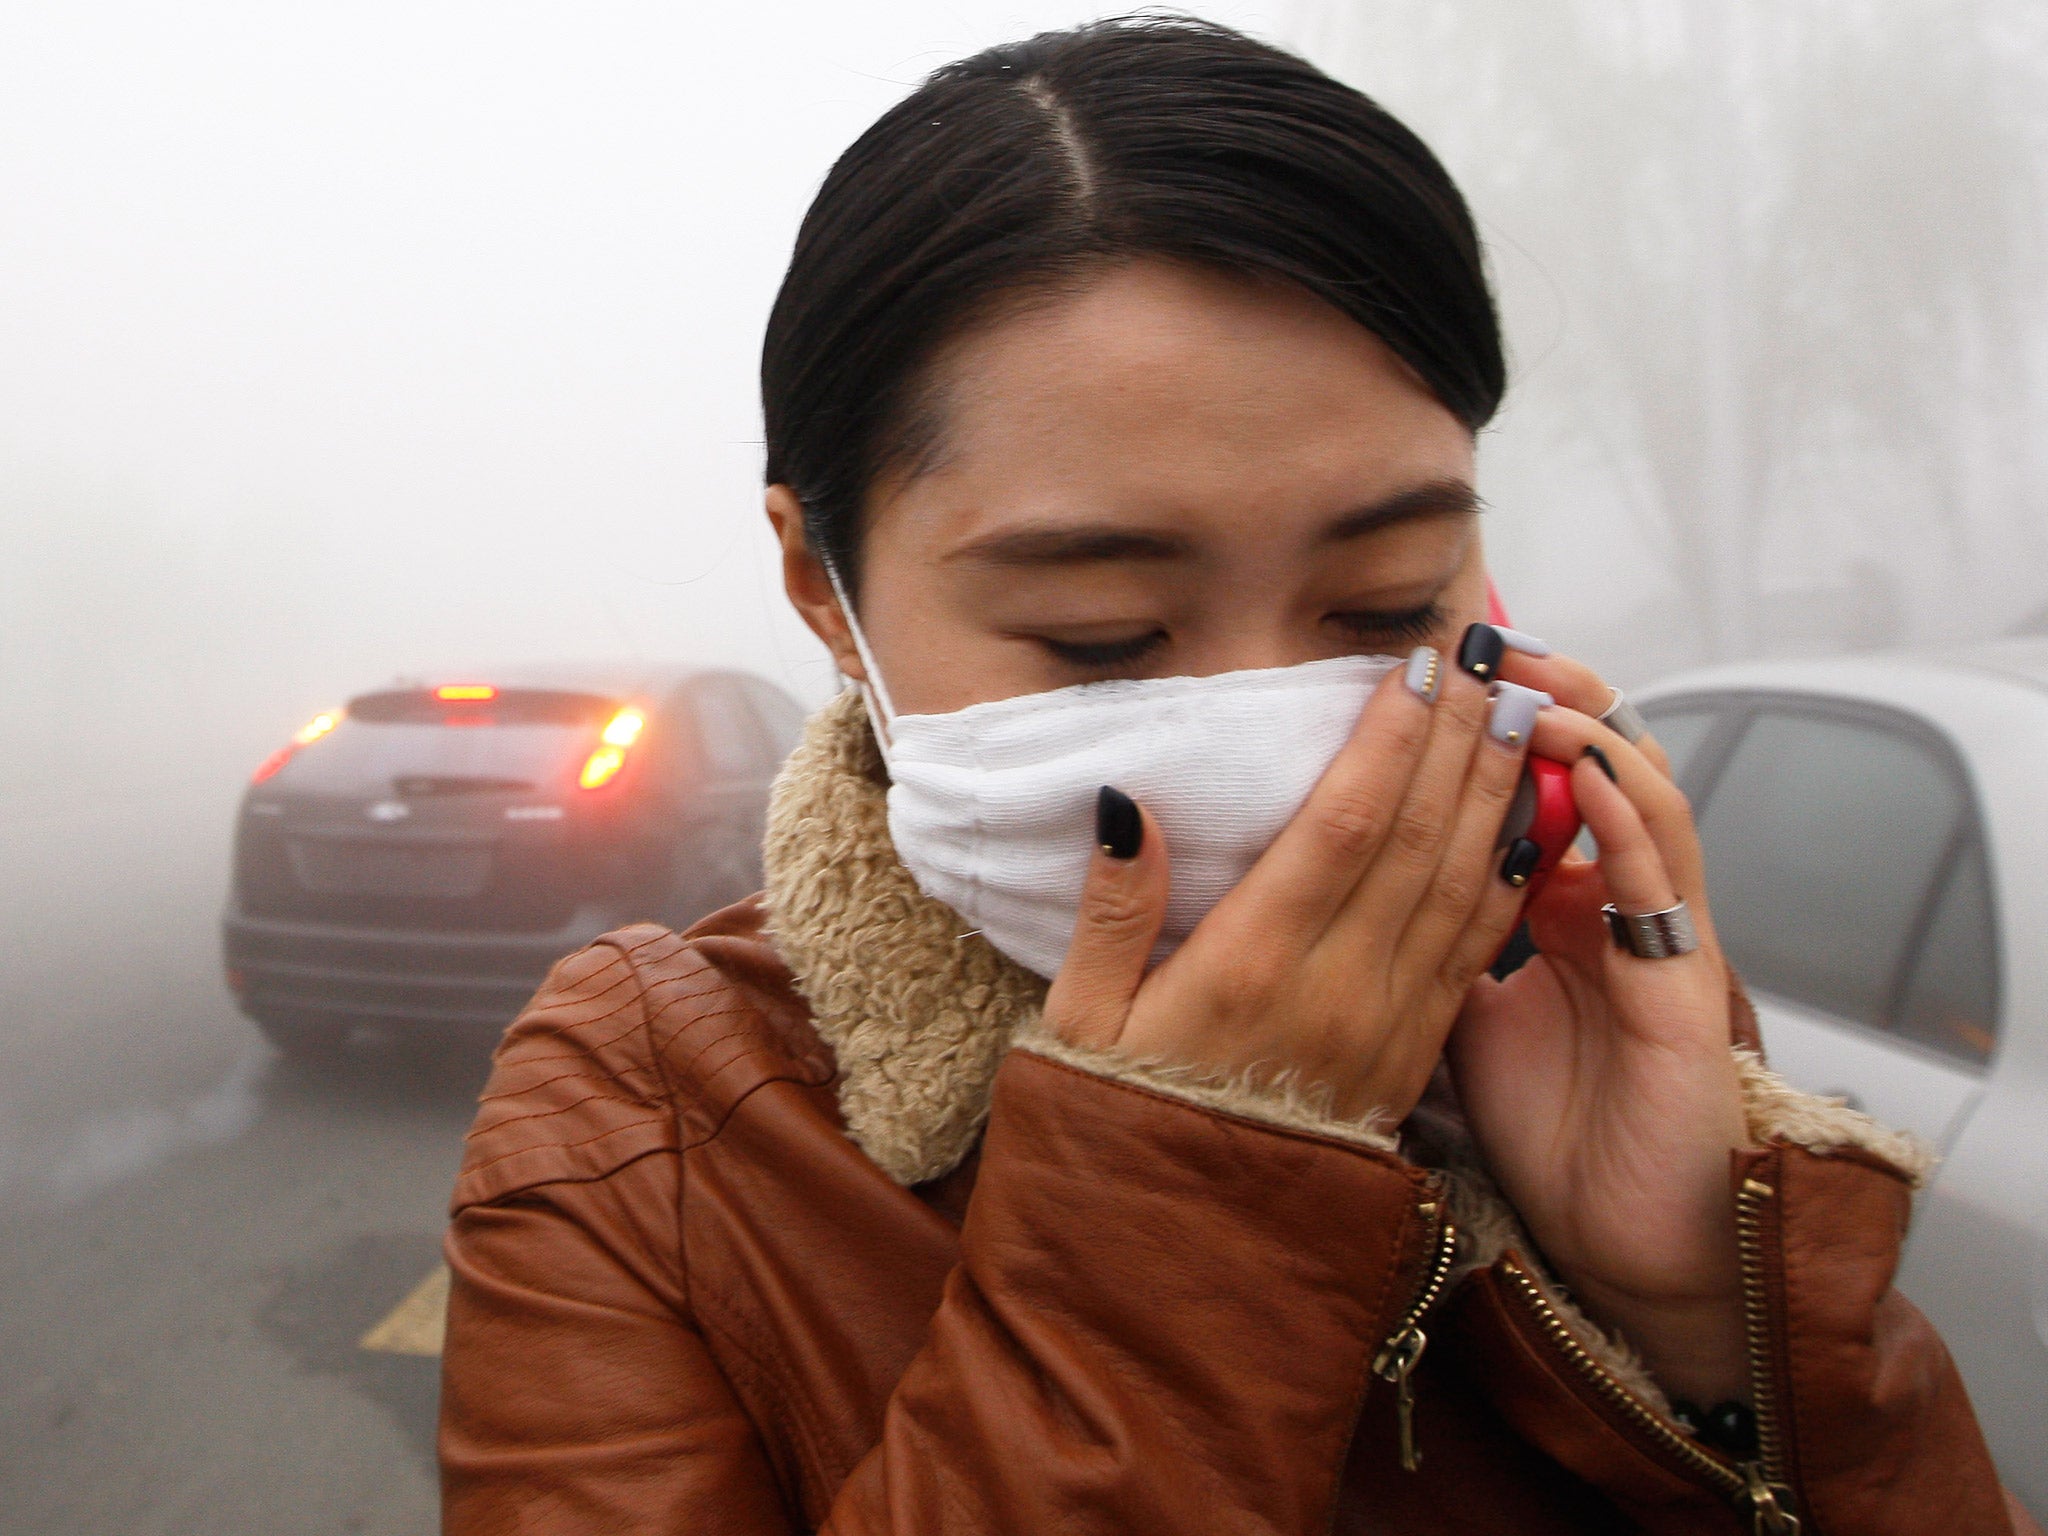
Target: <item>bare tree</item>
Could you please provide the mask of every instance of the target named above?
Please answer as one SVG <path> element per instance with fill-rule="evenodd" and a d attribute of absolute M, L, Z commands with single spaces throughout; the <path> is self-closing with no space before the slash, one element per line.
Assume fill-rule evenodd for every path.
<path fill-rule="evenodd" d="M 2027 0 L 1805 4 L 1739 0 L 1302 0 L 1290 33 L 1310 54 L 1388 103 L 1436 145 L 1469 193 L 1492 247 L 1517 368 L 1516 394 L 1488 448 L 1489 491 L 1521 524 L 1503 544 L 1548 625 L 1626 673 L 1707 657 L 1993 634 L 2048 601 L 2047 457 L 2038 428 L 2048 404 L 2048 261 L 2044 261 L 2042 148 L 2048 139 L 2048 19 Z"/>

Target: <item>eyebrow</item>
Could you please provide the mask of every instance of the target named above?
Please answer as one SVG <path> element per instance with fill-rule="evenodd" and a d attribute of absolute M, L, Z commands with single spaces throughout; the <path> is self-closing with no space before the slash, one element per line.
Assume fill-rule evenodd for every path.
<path fill-rule="evenodd" d="M 973 541 L 946 559 L 987 568 L 1053 567 L 1120 561 L 1170 561 L 1186 559 L 1194 553 L 1194 543 L 1182 534 L 1110 524 L 1068 524 L 1011 530 Z M 1344 543 L 1394 524 L 1427 517 L 1475 515 L 1485 507 L 1474 487 L 1461 479 L 1445 478 L 1406 489 L 1336 518 L 1317 535 L 1319 545 Z"/>
<path fill-rule="evenodd" d="M 1461 479 L 1447 477 L 1415 486 L 1339 517 L 1319 534 L 1320 544 L 1342 543 L 1394 524 L 1430 517 L 1479 515 L 1486 506 L 1473 485 Z"/>

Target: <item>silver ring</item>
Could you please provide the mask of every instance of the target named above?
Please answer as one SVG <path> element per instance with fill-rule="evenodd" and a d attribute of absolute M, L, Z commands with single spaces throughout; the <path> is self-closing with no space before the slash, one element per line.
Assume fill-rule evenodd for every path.
<path fill-rule="evenodd" d="M 1697 932 L 1685 902 L 1681 899 L 1668 909 L 1642 914 L 1624 914 L 1613 904 L 1604 905 L 1601 911 L 1616 946 L 1640 958 L 1659 959 L 1688 954 L 1700 948 Z"/>
<path fill-rule="evenodd" d="M 1647 726 L 1639 712 L 1627 702 L 1622 690 L 1616 687 L 1610 687 L 1611 699 L 1608 705 L 1596 718 L 1630 743 L 1636 743 L 1647 731 Z"/>

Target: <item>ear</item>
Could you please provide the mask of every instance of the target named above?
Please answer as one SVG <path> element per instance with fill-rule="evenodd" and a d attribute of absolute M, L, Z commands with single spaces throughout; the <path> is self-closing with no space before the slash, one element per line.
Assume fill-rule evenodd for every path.
<path fill-rule="evenodd" d="M 785 592 L 795 609 L 830 652 L 841 675 L 860 681 L 867 681 L 857 647 L 822 560 L 810 547 L 799 498 L 789 486 L 775 483 L 766 490 L 766 511 L 781 548 Z"/>

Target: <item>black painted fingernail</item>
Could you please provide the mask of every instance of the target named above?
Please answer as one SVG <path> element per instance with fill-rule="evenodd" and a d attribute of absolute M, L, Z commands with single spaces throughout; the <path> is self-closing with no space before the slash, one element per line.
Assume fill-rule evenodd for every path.
<path fill-rule="evenodd" d="M 1536 842 L 1527 838 L 1518 838 L 1510 845 L 1500 868 L 1501 877 L 1510 886 L 1518 888 L 1526 886 L 1542 856 L 1542 847 Z"/>
<path fill-rule="evenodd" d="M 1143 819 L 1136 802 L 1118 789 L 1104 784 L 1099 790 L 1096 821 L 1097 839 L 1104 852 L 1112 858 L 1126 861 L 1137 856 L 1143 841 Z"/>
<path fill-rule="evenodd" d="M 1588 744 L 1583 751 L 1582 756 L 1593 760 L 1602 773 L 1613 783 L 1618 784 L 1618 779 L 1615 769 L 1602 748 L 1594 744 Z"/>
<path fill-rule="evenodd" d="M 1490 682 L 1495 678 L 1504 649 L 1504 643 L 1498 631 L 1492 625 L 1481 622 L 1470 625 L 1464 633 L 1458 649 L 1457 666 L 1483 682 Z"/>

